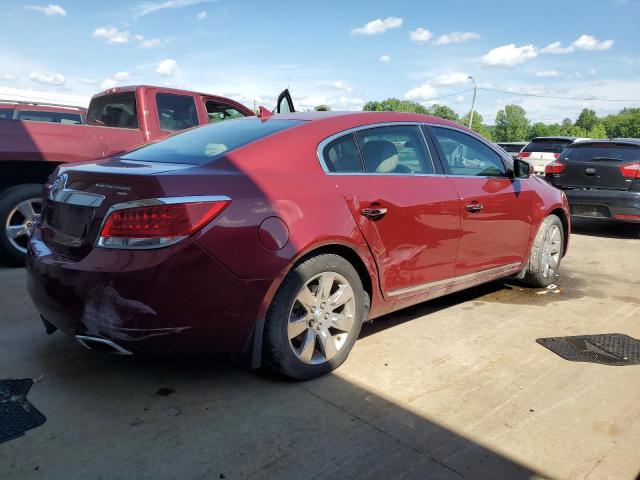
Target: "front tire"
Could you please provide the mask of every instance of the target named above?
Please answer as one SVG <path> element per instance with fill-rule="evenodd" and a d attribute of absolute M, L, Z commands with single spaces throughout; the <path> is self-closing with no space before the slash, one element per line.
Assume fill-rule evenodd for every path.
<path fill-rule="evenodd" d="M 11 187 L 0 194 L 0 258 L 11 265 L 18 266 L 24 265 L 27 251 L 28 240 L 32 229 L 38 219 L 41 209 L 42 185 L 36 184 L 25 184 Z"/>
<path fill-rule="evenodd" d="M 365 301 L 366 297 L 360 277 L 354 267 L 345 258 L 332 254 L 322 254 L 309 258 L 296 266 L 285 278 L 274 298 L 266 316 L 264 338 L 265 362 L 273 369 L 288 377 L 295 379 L 310 379 L 329 373 L 344 362 L 358 337 L 365 314 Z"/>
<path fill-rule="evenodd" d="M 546 287 L 553 283 L 558 272 L 564 251 L 564 228 L 560 218 L 555 215 L 549 215 L 541 224 L 534 240 L 531 250 L 526 273 L 523 282 L 532 287 Z"/>

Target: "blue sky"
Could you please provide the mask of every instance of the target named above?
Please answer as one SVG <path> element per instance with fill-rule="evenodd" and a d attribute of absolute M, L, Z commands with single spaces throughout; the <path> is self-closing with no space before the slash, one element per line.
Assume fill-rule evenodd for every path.
<path fill-rule="evenodd" d="M 532 121 L 560 121 L 567 116 L 574 118 L 585 105 L 605 115 L 627 106 L 640 107 L 640 102 L 599 102 L 584 98 L 640 99 L 640 42 L 638 38 L 640 0 L 556 1 L 521 2 L 509 1 L 365 1 L 279 2 L 227 0 L 85 1 L 55 0 L 51 3 L 3 1 L 0 34 L 0 93 L 23 89 L 86 98 L 108 86 L 145 83 L 186 88 L 234 97 L 253 107 L 253 102 L 272 106 L 277 93 L 288 85 L 298 108 L 309 108 L 324 102 L 336 109 L 361 109 L 363 102 L 395 96 L 426 104 L 445 103 L 462 114 L 471 107 L 470 74 L 480 87 L 523 93 L 577 98 L 581 100 L 555 100 L 479 90 L 477 108 L 490 124 L 498 110 L 508 103 L 521 104 Z"/>

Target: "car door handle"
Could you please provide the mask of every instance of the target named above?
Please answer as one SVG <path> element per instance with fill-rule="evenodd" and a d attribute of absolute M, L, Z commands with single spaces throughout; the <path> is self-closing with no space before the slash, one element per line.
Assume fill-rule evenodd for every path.
<path fill-rule="evenodd" d="M 376 220 L 381 218 L 387 213 L 388 209 L 381 207 L 372 207 L 368 208 L 363 208 L 360 213 L 365 217 L 371 220 Z"/>
<path fill-rule="evenodd" d="M 484 208 L 483 204 L 475 202 L 466 205 L 466 209 L 468 212 L 475 213 L 479 212 Z"/>

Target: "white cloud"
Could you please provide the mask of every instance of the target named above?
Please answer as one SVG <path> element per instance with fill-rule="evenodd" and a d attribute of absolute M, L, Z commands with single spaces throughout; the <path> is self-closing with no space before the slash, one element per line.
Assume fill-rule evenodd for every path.
<path fill-rule="evenodd" d="M 434 42 L 437 45 L 447 45 L 453 43 L 461 43 L 473 40 L 476 40 L 482 38 L 479 34 L 472 32 L 461 32 L 455 31 L 447 34 L 440 35 Z"/>
<path fill-rule="evenodd" d="M 160 39 L 156 38 L 151 38 L 153 39 L 145 39 L 140 42 L 139 47 L 145 49 L 153 48 L 156 47 L 161 46 L 165 44 L 165 42 Z"/>
<path fill-rule="evenodd" d="M 403 23 L 403 18 L 393 17 L 388 17 L 384 20 L 380 19 L 373 20 L 360 27 L 353 29 L 351 33 L 353 35 L 374 35 L 383 33 L 390 29 L 401 27 Z"/>
<path fill-rule="evenodd" d="M 455 99 L 457 103 L 460 103 L 465 101 L 465 97 L 461 95 L 458 95 Z"/>
<path fill-rule="evenodd" d="M 541 53 L 558 54 L 563 54 L 570 53 L 574 51 L 574 47 L 570 46 L 566 47 L 562 47 L 561 42 L 557 41 L 553 42 L 540 50 Z"/>
<path fill-rule="evenodd" d="M 208 18 L 208 12 L 203 10 L 198 13 L 197 12 L 196 18 L 199 20 L 203 20 Z"/>
<path fill-rule="evenodd" d="M 547 71 L 539 71 L 534 74 L 538 77 L 556 77 L 560 76 L 560 73 L 557 71 L 553 70 L 549 70 Z"/>
<path fill-rule="evenodd" d="M 92 36 L 95 38 L 104 39 L 107 43 L 112 44 L 122 44 L 130 42 L 134 38 L 128 30 L 124 31 L 120 31 L 114 27 L 100 27 L 95 29 Z"/>
<path fill-rule="evenodd" d="M 171 76 L 175 75 L 178 69 L 177 62 L 173 59 L 166 59 L 161 61 L 155 71 L 156 74 L 163 76 Z"/>
<path fill-rule="evenodd" d="M 349 93 L 353 91 L 353 88 L 344 82 L 342 81 L 334 81 L 331 86 L 335 89 L 344 91 L 349 92 Z"/>
<path fill-rule="evenodd" d="M 466 83 L 470 81 L 467 74 L 458 72 L 456 73 L 441 75 L 436 77 L 432 79 L 429 83 L 435 86 L 443 86 L 456 85 Z"/>
<path fill-rule="evenodd" d="M 538 49 L 531 44 L 518 46 L 512 43 L 498 47 L 491 50 L 481 58 L 483 64 L 490 66 L 494 66 L 511 67 L 517 65 L 534 58 L 538 55 Z"/>
<path fill-rule="evenodd" d="M 134 7 L 136 17 L 140 17 L 163 10 L 170 9 L 175 9 L 204 3 L 208 3 L 216 0 L 169 0 L 158 2 L 146 1 L 140 3 Z"/>
<path fill-rule="evenodd" d="M 12 81 L 16 80 L 16 77 L 14 75 L 10 74 L 3 74 L 1 78 L 4 80 L 8 81 Z"/>
<path fill-rule="evenodd" d="M 391 57 L 389 55 L 385 54 L 379 58 L 379 61 L 382 63 L 388 63 L 391 61 Z"/>
<path fill-rule="evenodd" d="M 67 14 L 65 10 L 59 5 L 53 4 L 49 4 L 45 6 L 31 5 L 26 6 L 26 9 L 39 12 L 44 14 L 48 16 L 66 16 Z"/>
<path fill-rule="evenodd" d="M 78 78 L 77 81 L 79 83 L 89 85 L 95 85 L 96 83 L 96 81 L 92 79 L 86 78 Z"/>
<path fill-rule="evenodd" d="M 130 73 L 129 71 L 122 71 L 114 74 L 113 77 L 115 80 L 120 81 L 128 80 L 131 78 Z"/>
<path fill-rule="evenodd" d="M 604 41 L 600 41 L 592 35 L 583 34 L 576 40 L 572 44 L 573 48 L 590 51 L 597 50 L 608 50 L 614 45 L 614 41 L 610 39 Z"/>
<path fill-rule="evenodd" d="M 427 83 L 425 83 L 420 86 L 409 90 L 405 95 L 405 98 L 411 100 L 426 100 L 433 97 L 437 95 L 437 91 L 434 87 Z"/>
<path fill-rule="evenodd" d="M 417 28 L 416 30 L 410 31 L 409 36 L 410 40 L 416 43 L 426 43 L 432 38 L 433 34 L 429 30 L 422 28 Z"/>
<path fill-rule="evenodd" d="M 589 75 L 595 75 L 597 74 L 597 70 L 595 69 L 591 69 L 588 71 Z"/>
<path fill-rule="evenodd" d="M 111 88 L 112 88 L 118 85 L 118 81 L 114 79 L 110 78 L 106 78 L 101 84 L 101 89 L 105 90 Z"/>
<path fill-rule="evenodd" d="M 50 85 L 54 85 L 59 86 L 64 84 L 66 80 L 65 76 L 61 74 L 41 71 L 33 72 L 29 75 L 30 80 L 34 82 L 39 83 Z"/>

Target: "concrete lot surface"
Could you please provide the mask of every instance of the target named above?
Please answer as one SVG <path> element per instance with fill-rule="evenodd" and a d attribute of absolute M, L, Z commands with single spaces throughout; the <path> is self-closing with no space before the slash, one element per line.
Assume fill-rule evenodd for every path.
<path fill-rule="evenodd" d="M 60 333 L 47 337 L 24 290 L 24 270 L 0 268 L 0 378 L 42 377 L 27 397 L 47 416 L 47 422 L 22 437 L 0 445 L 0 479 L 263 478 L 294 479 L 354 478 L 499 478 L 634 479 L 640 471 L 640 366 L 615 367 L 566 361 L 534 342 L 539 337 L 620 332 L 640 339 L 640 228 L 605 224 L 594 226 L 578 223 L 556 290 L 526 290 L 499 282 L 441 299 L 378 320 L 366 327 L 349 360 L 331 376 L 298 384 L 243 369 L 222 358 L 161 359 L 113 357 L 85 350 Z"/>

